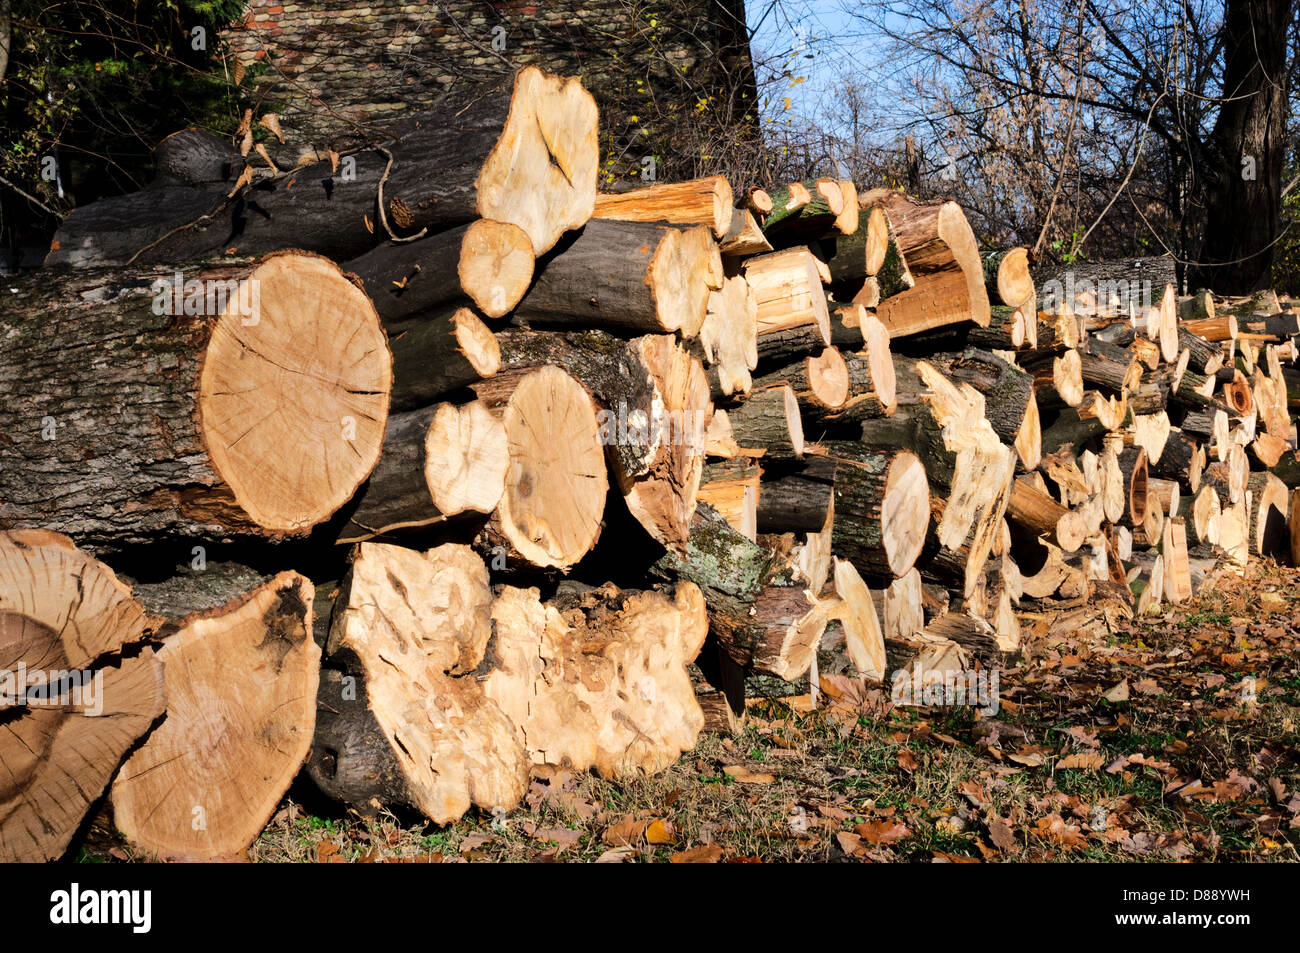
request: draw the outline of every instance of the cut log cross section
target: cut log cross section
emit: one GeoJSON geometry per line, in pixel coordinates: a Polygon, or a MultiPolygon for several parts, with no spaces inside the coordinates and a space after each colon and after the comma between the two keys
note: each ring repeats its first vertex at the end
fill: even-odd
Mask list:
{"type": "Polygon", "coordinates": [[[105,789],[127,752],[164,712],[163,672],[149,647],[125,653],[143,640],[148,621],[143,607],[109,568],[73,546],[69,538],[43,530],[0,533],[0,664],[5,668],[0,686],[0,862],[53,860],[63,855],[87,811],[105,789]],[[27,684],[15,684],[21,672],[27,684]]]}
{"type": "MultiPolygon", "coordinates": [[[[127,839],[151,856],[197,860],[232,857],[249,846],[265,826],[307,756],[312,741],[321,652],[312,636],[313,587],[306,578],[288,571],[223,606],[180,620],[156,655],[164,665],[167,719],[126,762],[111,789],[115,823],[127,839]]],[[[159,592],[157,603],[141,591],[149,607],[172,611],[171,602],[159,592]]]]}
{"type": "Polygon", "coordinates": [[[391,357],[371,301],[333,264],[317,256],[285,252],[256,263],[214,265],[201,270],[178,290],[172,272],[125,280],[116,273],[72,272],[37,284],[24,282],[6,301],[6,348],[0,360],[0,385],[10,397],[0,409],[0,431],[15,435],[0,473],[0,526],[60,525],[83,544],[105,549],[172,536],[251,534],[275,537],[305,532],[334,513],[370,473],[380,455],[392,382],[391,357]],[[44,440],[41,421],[54,429],[44,440]]]}

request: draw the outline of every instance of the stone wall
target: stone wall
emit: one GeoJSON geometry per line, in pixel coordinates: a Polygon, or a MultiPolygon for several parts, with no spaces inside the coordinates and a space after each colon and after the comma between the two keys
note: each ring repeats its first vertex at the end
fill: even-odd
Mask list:
{"type": "Polygon", "coordinates": [[[365,128],[427,105],[452,84],[535,64],[553,72],[581,76],[602,107],[602,147],[613,168],[643,168],[645,155],[657,155],[665,168],[690,173],[701,163],[687,151],[707,153],[695,140],[686,144],[674,128],[691,119],[742,124],[754,108],[754,81],[744,24],[743,0],[561,0],[549,3],[382,0],[328,0],[294,3],[252,0],[243,24],[226,32],[224,40],[249,71],[245,84],[266,109],[278,110],[291,152],[328,146],[345,147],[358,140],[365,128]]]}

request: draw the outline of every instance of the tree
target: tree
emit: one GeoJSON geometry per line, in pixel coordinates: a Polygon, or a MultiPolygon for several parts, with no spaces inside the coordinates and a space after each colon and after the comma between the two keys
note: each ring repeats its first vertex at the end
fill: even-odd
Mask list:
{"type": "Polygon", "coordinates": [[[1288,79],[1288,34],[1294,12],[1293,0],[1228,0],[1223,28],[1225,55],[1222,100],[1206,150],[1208,172],[1205,232],[1198,264],[1192,274],[1192,283],[1225,294],[1245,294],[1271,286],[1275,243],[1281,235],[1283,168],[1287,159],[1288,79]]]}

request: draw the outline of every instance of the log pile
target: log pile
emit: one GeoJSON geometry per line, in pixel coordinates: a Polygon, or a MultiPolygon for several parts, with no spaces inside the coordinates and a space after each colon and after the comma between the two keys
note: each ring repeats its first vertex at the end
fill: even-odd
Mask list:
{"type": "Polygon", "coordinates": [[[1118,592],[1134,613],[1185,600],[1215,563],[1279,554],[1295,541],[1297,347],[1294,315],[1216,314],[1213,297],[1179,300],[1169,286],[1141,305],[1037,294],[1025,249],[982,257],[961,207],[826,178],[736,195],[723,176],[597,195],[596,109],[579,83],[530,69],[396,126],[382,146],[314,166],[231,182],[177,173],[178,146],[159,155],[167,175],[142,192],[79,209],[62,228],[40,280],[20,279],[4,299],[0,383],[13,398],[0,411],[0,635],[7,657],[105,675],[102,702],[120,717],[97,724],[71,704],[3,710],[0,858],[56,858],[106,789],[115,825],[140,852],[161,857],[226,858],[248,847],[297,775],[360,812],[409,808],[438,823],[519,804],[534,766],[566,766],[616,779],[667,768],[708,728],[727,731],[743,716],[747,676],[815,681],[818,648],[839,637],[857,673],[871,679],[1001,664],[1025,650],[1016,613],[1118,592]],[[161,219],[143,213],[166,193],[176,199],[161,219]],[[341,159],[353,159],[357,179],[337,178],[341,159]],[[183,571],[158,570],[194,550],[183,571]]]}

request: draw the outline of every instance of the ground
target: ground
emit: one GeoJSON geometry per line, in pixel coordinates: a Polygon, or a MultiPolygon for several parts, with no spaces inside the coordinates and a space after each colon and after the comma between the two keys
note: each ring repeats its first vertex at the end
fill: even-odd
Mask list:
{"type": "MultiPolygon", "coordinates": [[[[617,783],[562,771],[534,779],[525,806],[506,815],[471,815],[447,829],[386,814],[370,820],[316,803],[295,788],[248,854],[250,861],[394,862],[575,861],[771,862],[776,861],[1296,861],[1300,844],[1300,571],[1261,561],[1242,577],[1220,573],[1188,605],[1136,623],[1111,607],[1080,605],[1024,618],[1030,656],[1000,673],[1000,711],[987,717],[970,707],[894,707],[888,690],[840,675],[823,676],[822,708],[809,710],[807,695],[754,701],[742,732],[734,737],[703,735],[698,746],[660,776],[617,783]]],[[[93,825],[78,853],[86,861],[134,859],[102,820],[93,825]]],[[[828,655],[822,671],[838,667],[828,655]]]]}

